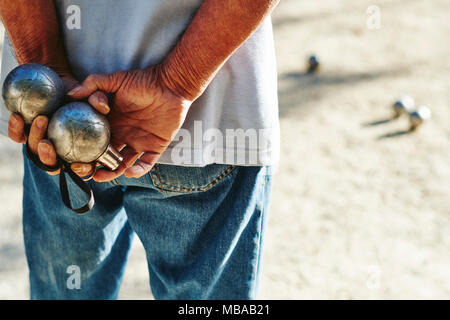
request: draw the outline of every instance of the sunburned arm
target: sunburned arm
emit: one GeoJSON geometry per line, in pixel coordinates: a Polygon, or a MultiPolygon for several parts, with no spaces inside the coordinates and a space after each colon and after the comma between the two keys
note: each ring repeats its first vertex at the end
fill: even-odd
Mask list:
{"type": "Polygon", "coordinates": [[[163,75],[172,90],[185,97],[192,100],[200,96],[220,68],[238,47],[251,35],[278,4],[280,0],[205,0],[198,11],[193,20],[178,43],[162,65],[163,75]]]}
{"type": "MultiPolygon", "coordinates": [[[[39,63],[50,67],[60,76],[67,92],[78,85],[78,81],[72,76],[60,36],[56,12],[53,0],[0,0],[0,16],[12,45],[19,64],[31,63],[39,63]]],[[[28,137],[25,133],[23,119],[17,114],[12,114],[9,119],[8,134],[13,141],[24,144],[28,139],[29,148],[34,154],[38,154],[41,161],[48,166],[56,166],[56,153],[50,141],[45,139],[48,120],[45,116],[38,116],[33,122],[28,137]]],[[[106,114],[109,110],[107,97],[101,92],[95,92],[89,96],[88,101],[99,111],[106,114]]],[[[83,176],[92,170],[93,164],[72,164],[73,170],[78,165],[78,175],[83,176]]]]}
{"type": "Polygon", "coordinates": [[[14,50],[19,64],[32,62],[47,65],[56,71],[61,77],[70,74],[70,69],[67,62],[60,36],[54,1],[50,0],[31,1],[27,0],[0,0],[0,15],[5,28],[14,50]]]}

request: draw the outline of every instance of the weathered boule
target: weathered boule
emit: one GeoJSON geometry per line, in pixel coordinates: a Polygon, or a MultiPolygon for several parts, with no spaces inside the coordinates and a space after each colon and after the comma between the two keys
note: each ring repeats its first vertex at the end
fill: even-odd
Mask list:
{"type": "Polygon", "coordinates": [[[400,97],[393,105],[394,114],[394,118],[398,118],[402,115],[407,115],[413,111],[414,111],[415,102],[413,98],[407,95],[400,97]]]}
{"type": "Polygon", "coordinates": [[[425,122],[429,120],[431,117],[431,110],[426,106],[422,106],[417,109],[417,110],[413,111],[409,114],[410,120],[410,131],[414,131],[415,130],[425,122]]]}
{"type": "Polygon", "coordinates": [[[311,55],[308,59],[308,66],[307,73],[314,73],[318,71],[320,64],[320,63],[316,55],[311,55]]]}
{"type": "Polygon", "coordinates": [[[123,159],[118,151],[115,150],[110,144],[110,127],[106,117],[98,112],[87,103],[83,102],[72,102],[61,107],[52,117],[49,123],[48,130],[48,137],[54,145],[57,154],[65,161],[69,163],[80,162],[86,163],[95,162],[99,162],[109,169],[114,170],[119,166],[123,159]]]}
{"type": "Polygon", "coordinates": [[[63,101],[64,95],[64,86],[59,76],[50,68],[46,66],[34,63],[27,63],[17,67],[10,72],[5,79],[2,89],[2,96],[6,109],[13,113],[17,113],[21,115],[27,125],[31,124],[34,119],[39,115],[44,115],[49,116],[59,108],[63,101]]]}

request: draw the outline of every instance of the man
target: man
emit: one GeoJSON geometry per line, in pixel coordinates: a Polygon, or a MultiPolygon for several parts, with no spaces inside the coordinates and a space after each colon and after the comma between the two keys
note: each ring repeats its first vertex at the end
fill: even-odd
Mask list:
{"type": "MultiPolygon", "coordinates": [[[[71,100],[87,99],[92,106],[107,116],[111,126],[112,144],[121,151],[124,161],[116,171],[99,169],[88,183],[95,193],[96,205],[87,215],[76,215],[65,207],[60,198],[57,177],[40,170],[25,158],[23,209],[23,225],[32,299],[113,299],[117,296],[134,231],[138,235],[146,250],[152,291],[156,299],[251,299],[256,296],[261,262],[262,245],[272,177],[272,168],[278,157],[278,127],[275,62],[270,15],[279,0],[142,0],[14,1],[0,0],[0,13],[7,33],[2,64],[2,78],[18,64],[33,62],[50,66],[60,75],[71,100]],[[80,272],[80,283],[70,282],[71,269],[80,272]]],[[[45,134],[49,120],[44,115],[35,118],[27,136],[22,118],[15,113],[9,117],[8,135],[18,143],[28,142],[31,151],[47,166],[56,166],[56,152],[45,134]]],[[[82,178],[92,173],[94,165],[77,163],[71,167],[82,178]]],[[[71,201],[83,201],[83,195],[71,188],[71,201]]]]}

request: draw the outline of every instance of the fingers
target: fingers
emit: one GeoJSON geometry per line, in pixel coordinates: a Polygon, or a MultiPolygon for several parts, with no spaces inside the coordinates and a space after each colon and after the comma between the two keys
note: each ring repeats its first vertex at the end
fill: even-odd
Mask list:
{"type": "MultiPolygon", "coordinates": [[[[57,165],[57,155],[55,150],[53,146],[49,140],[41,140],[38,145],[38,154],[41,162],[48,166],[53,167],[57,165]]],[[[83,177],[90,175],[94,169],[94,164],[80,163],[71,163],[71,168],[78,176],[83,177]]],[[[60,173],[60,170],[53,172],[47,172],[52,175],[60,173]]]]}
{"type": "Polygon", "coordinates": [[[118,177],[123,174],[128,178],[139,178],[148,173],[153,167],[156,163],[160,156],[160,153],[150,153],[152,152],[144,153],[140,158],[138,153],[129,147],[125,147],[121,152],[123,157],[123,161],[119,167],[119,168],[114,171],[103,169],[98,170],[94,176],[94,180],[98,182],[103,182],[110,181],[118,177]]]}
{"type": "Polygon", "coordinates": [[[156,163],[160,156],[160,154],[158,153],[154,153],[148,152],[143,154],[135,164],[126,169],[125,173],[124,173],[126,177],[131,178],[139,178],[148,173],[153,167],[156,163]]]}
{"type": "MultiPolygon", "coordinates": [[[[49,140],[41,140],[38,145],[38,154],[41,162],[48,166],[53,167],[57,165],[57,155],[53,146],[49,140]]],[[[94,164],[80,163],[71,163],[71,168],[78,176],[83,177],[90,175],[94,169],[94,164]]],[[[52,175],[59,174],[60,170],[53,172],[47,172],[52,175]]]]}
{"type": "MultiPolygon", "coordinates": [[[[44,116],[38,116],[33,122],[30,129],[28,140],[28,145],[31,152],[38,155],[41,162],[47,166],[54,167],[58,165],[56,152],[50,140],[44,140],[48,124],[48,119],[44,116]]],[[[12,114],[9,119],[8,134],[13,141],[20,143],[25,143],[27,139],[24,133],[24,121],[18,114],[12,114]]],[[[95,164],[75,163],[71,165],[72,170],[81,177],[87,176],[93,172],[95,164]]],[[[58,174],[60,170],[48,173],[52,175],[58,174]]]]}
{"type": "MultiPolygon", "coordinates": [[[[41,162],[46,165],[51,167],[55,167],[57,164],[57,157],[56,152],[53,146],[49,140],[42,140],[38,142],[37,149],[37,153],[41,162]]],[[[59,174],[60,170],[53,172],[47,172],[48,174],[53,175],[59,174]]]]}
{"type": "Polygon", "coordinates": [[[46,132],[48,121],[47,117],[43,116],[39,116],[34,119],[30,129],[28,140],[28,145],[33,154],[38,154],[38,145],[40,141],[44,139],[46,132]]]}
{"type": "Polygon", "coordinates": [[[121,152],[123,159],[122,163],[119,166],[115,171],[111,171],[106,169],[101,169],[97,171],[93,177],[95,181],[100,182],[106,182],[115,179],[123,174],[127,168],[133,165],[139,157],[140,153],[137,152],[130,147],[125,147],[121,152]]]}
{"type": "Polygon", "coordinates": [[[108,105],[108,99],[105,94],[101,91],[97,91],[95,92],[89,96],[88,101],[96,110],[105,115],[109,113],[110,109],[108,105]]]}
{"type": "MultiPolygon", "coordinates": [[[[100,91],[96,91],[91,95],[89,97],[88,102],[98,111],[103,114],[109,113],[110,109],[108,105],[108,99],[104,93],[100,91]]],[[[71,76],[63,76],[61,78],[63,82],[66,91],[68,91],[67,95],[71,95],[71,92],[75,92],[78,87],[80,87],[80,83],[76,79],[71,76]]]]}
{"type": "Polygon", "coordinates": [[[65,92],[67,92],[73,89],[79,85],[79,82],[71,75],[65,75],[60,77],[62,81],[64,86],[65,92]]]}
{"type": "MultiPolygon", "coordinates": [[[[48,123],[48,119],[44,116],[38,116],[33,122],[30,130],[30,134],[28,140],[28,144],[30,149],[33,153],[38,154],[40,161],[44,164],[48,166],[53,167],[58,164],[57,159],[57,155],[55,150],[52,144],[49,140],[44,140],[48,123]]],[[[94,168],[94,164],[75,163],[70,166],[74,172],[81,177],[86,176],[93,172],[94,168]]],[[[59,172],[48,172],[51,174],[58,174],[59,172]]]]}
{"type": "Polygon", "coordinates": [[[77,175],[81,177],[85,177],[93,173],[95,168],[95,164],[91,163],[75,163],[71,164],[71,166],[72,171],[74,171],[77,175]]]}
{"type": "Polygon", "coordinates": [[[126,145],[122,143],[116,143],[113,139],[112,137],[110,142],[112,147],[118,151],[121,152],[121,151],[126,145]]]}
{"type": "Polygon", "coordinates": [[[92,94],[97,91],[111,92],[112,93],[117,91],[125,77],[126,72],[122,71],[109,74],[102,74],[90,75],[83,81],[81,85],[76,87],[66,94],[76,99],[86,98],[92,94]]]}
{"type": "Polygon", "coordinates": [[[24,121],[20,115],[14,113],[9,117],[8,126],[8,134],[10,138],[14,141],[18,143],[25,143],[26,141],[26,137],[24,133],[25,124],[24,121]]]}

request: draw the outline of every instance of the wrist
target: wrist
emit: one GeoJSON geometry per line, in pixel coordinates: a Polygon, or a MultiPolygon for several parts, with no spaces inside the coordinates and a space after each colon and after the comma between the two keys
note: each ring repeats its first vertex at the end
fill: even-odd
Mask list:
{"type": "Polygon", "coordinates": [[[68,76],[72,76],[70,68],[64,53],[63,44],[59,39],[55,41],[51,39],[47,36],[42,39],[35,38],[29,39],[26,37],[9,37],[19,65],[27,63],[36,63],[45,65],[51,68],[61,77],[68,76]]]}
{"type": "Polygon", "coordinates": [[[190,58],[186,55],[180,47],[179,44],[170,55],[159,65],[159,76],[164,85],[174,93],[188,100],[193,101],[197,99],[204,91],[209,83],[209,79],[205,79],[194,67],[194,64],[190,62],[190,58]]]}
{"type": "Polygon", "coordinates": [[[71,75],[71,71],[64,52],[64,46],[59,31],[59,25],[56,13],[54,1],[38,1],[17,0],[13,1],[0,1],[0,15],[7,34],[15,53],[17,60],[19,64],[32,63],[38,63],[50,67],[61,77],[71,75]]]}

